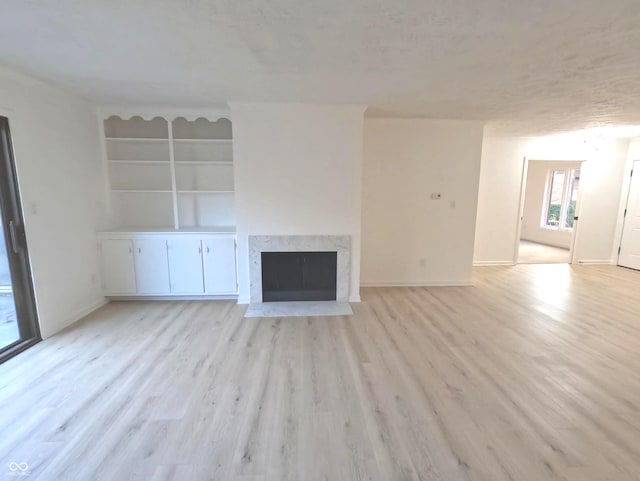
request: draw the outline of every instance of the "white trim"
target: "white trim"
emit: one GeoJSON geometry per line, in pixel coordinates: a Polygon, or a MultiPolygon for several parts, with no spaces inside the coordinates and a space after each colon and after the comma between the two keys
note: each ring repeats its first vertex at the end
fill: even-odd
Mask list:
{"type": "Polygon", "coordinates": [[[358,303],[362,302],[361,301],[361,297],[358,295],[354,295],[349,297],[349,302],[358,303]]]}
{"type": "Polygon", "coordinates": [[[238,296],[237,303],[237,304],[242,305],[246,305],[250,304],[250,299],[248,296],[244,296],[242,297],[238,296]]]}
{"type": "Polygon", "coordinates": [[[517,221],[513,253],[512,265],[517,264],[519,255],[519,248],[522,231],[522,227],[524,211],[526,187],[528,173],[529,161],[526,155],[523,160],[521,179],[520,187],[519,204],[517,221]]]}
{"type": "Polygon", "coordinates": [[[510,266],[517,265],[512,261],[474,261],[473,264],[474,267],[485,266],[510,266]]]}
{"type": "Polygon", "coordinates": [[[614,259],[586,259],[582,260],[577,260],[573,262],[576,264],[616,264],[614,259]]]}
{"type": "Polygon", "coordinates": [[[108,118],[112,116],[117,116],[125,120],[134,117],[140,117],[146,120],[151,120],[156,117],[160,117],[165,119],[169,122],[177,118],[182,117],[189,121],[192,121],[202,117],[212,121],[216,121],[222,118],[231,119],[231,111],[227,109],[185,109],[163,108],[138,108],[111,106],[102,106],[98,108],[99,115],[104,119],[108,118]]]}
{"type": "Polygon", "coordinates": [[[369,281],[367,282],[362,282],[360,287],[449,287],[470,286],[474,285],[469,281],[369,281]]]}
{"type": "MultiPolygon", "coordinates": [[[[93,312],[97,310],[110,302],[110,299],[104,297],[100,299],[100,300],[70,316],[64,324],[53,332],[44,336],[43,332],[43,339],[49,338],[72,325],[78,322],[93,312]]],[[[42,329],[42,325],[40,325],[41,331],[42,329]]]]}
{"type": "MultiPolygon", "coordinates": [[[[614,243],[612,251],[612,259],[614,259],[613,263],[617,265],[619,258],[619,249],[621,249],[622,239],[624,232],[624,226],[626,218],[625,214],[624,214],[628,207],[630,189],[632,179],[631,172],[635,171],[635,163],[638,162],[640,167],[640,160],[634,157],[627,159],[625,168],[619,206],[615,232],[614,237],[614,243]]],[[[639,175],[640,171],[635,173],[639,175]]]]}
{"type": "Polygon", "coordinates": [[[110,300],[119,301],[155,301],[178,300],[236,300],[238,296],[236,295],[231,294],[227,295],[120,295],[108,296],[110,300]]]}

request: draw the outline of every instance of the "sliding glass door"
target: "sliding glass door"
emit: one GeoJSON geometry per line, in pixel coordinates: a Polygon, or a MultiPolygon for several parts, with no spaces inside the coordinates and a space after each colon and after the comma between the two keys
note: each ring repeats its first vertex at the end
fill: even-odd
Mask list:
{"type": "Polygon", "coordinates": [[[0,115],[0,210],[3,234],[0,238],[0,362],[5,360],[39,341],[40,337],[36,314],[35,302],[23,224],[23,219],[8,119],[0,115]]]}

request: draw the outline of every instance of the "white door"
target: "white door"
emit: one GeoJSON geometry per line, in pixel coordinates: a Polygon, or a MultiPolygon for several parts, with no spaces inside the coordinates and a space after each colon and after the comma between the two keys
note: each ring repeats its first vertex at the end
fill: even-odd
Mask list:
{"type": "Polygon", "coordinates": [[[170,293],[168,264],[167,255],[167,247],[165,239],[136,239],[134,242],[134,252],[137,290],[138,294],[166,294],[170,293]]]}
{"type": "Polygon", "coordinates": [[[640,270],[640,161],[635,161],[632,173],[624,223],[623,233],[618,261],[618,265],[640,270]]]}
{"type": "Polygon", "coordinates": [[[101,240],[101,255],[104,293],[107,295],[123,295],[136,293],[136,284],[134,267],[133,248],[133,242],[130,240],[108,239],[101,240]]]}
{"type": "Polygon", "coordinates": [[[203,259],[205,288],[205,292],[209,294],[235,294],[237,290],[236,263],[236,253],[235,238],[230,236],[214,236],[203,239],[203,259]]]}
{"type": "Polygon", "coordinates": [[[168,240],[168,249],[169,271],[171,287],[171,292],[176,294],[180,293],[184,294],[191,293],[204,293],[203,270],[201,240],[198,238],[180,237],[168,240]]]}

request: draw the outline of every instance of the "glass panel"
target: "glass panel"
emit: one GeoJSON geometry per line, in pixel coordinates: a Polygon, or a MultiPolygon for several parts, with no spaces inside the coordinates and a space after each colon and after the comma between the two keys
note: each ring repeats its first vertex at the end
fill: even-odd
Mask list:
{"type": "Polygon", "coordinates": [[[11,274],[7,254],[7,247],[5,243],[5,239],[0,231],[0,349],[9,345],[20,339],[20,335],[17,322],[17,318],[13,294],[11,274]]]}
{"type": "Polygon", "coordinates": [[[567,203],[566,216],[563,227],[570,230],[573,229],[575,212],[580,181],[580,170],[571,170],[571,177],[569,181],[570,182],[567,195],[567,203]]]}
{"type": "Polygon", "coordinates": [[[565,171],[558,170],[553,171],[549,190],[549,198],[545,226],[550,227],[558,227],[560,221],[560,217],[564,187],[565,171]]]}

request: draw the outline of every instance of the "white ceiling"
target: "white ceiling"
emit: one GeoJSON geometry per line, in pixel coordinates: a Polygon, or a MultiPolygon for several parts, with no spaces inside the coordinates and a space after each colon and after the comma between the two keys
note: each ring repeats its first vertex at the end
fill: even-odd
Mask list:
{"type": "Polygon", "coordinates": [[[0,11],[0,63],[50,81],[100,104],[136,104],[182,107],[212,107],[228,100],[364,103],[369,105],[368,115],[408,116],[485,120],[495,132],[532,135],[577,129],[598,124],[640,124],[640,6],[637,0],[123,0],[7,0],[0,11]]]}

